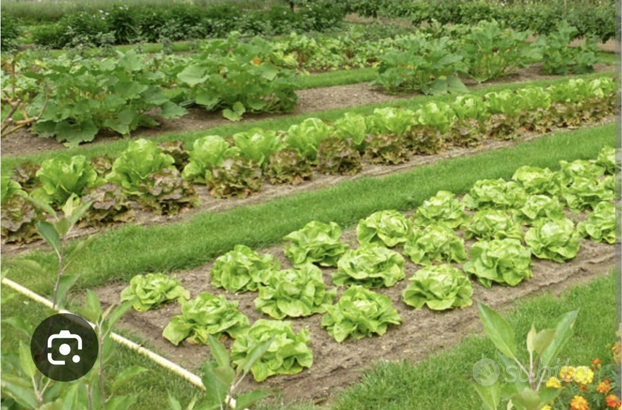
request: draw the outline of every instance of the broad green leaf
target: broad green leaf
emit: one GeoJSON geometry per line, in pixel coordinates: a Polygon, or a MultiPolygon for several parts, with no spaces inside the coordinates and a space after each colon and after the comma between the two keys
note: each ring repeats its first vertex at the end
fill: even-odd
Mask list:
{"type": "Polygon", "coordinates": [[[65,307],[64,296],[75,283],[79,277],[78,275],[72,275],[64,274],[61,278],[58,286],[57,297],[57,307],[65,307]]]}
{"type": "Polygon", "coordinates": [[[482,400],[484,409],[487,410],[497,410],[498,406],[500,402],[500,387],[498,381],[493,384],[488,386],[484,386],[474,382],[473,386],[482,400]]]}
{"type": "Polygon", "coordinates": [[[87,289],[86,299],[85,300],[87,309],[94,313],[94,321],[98,321],[101,315],[101,306],[97,294],[89,289],[87,289]]]}
{"type": "Polygon", "coordinates": [[[214,336],[208,334],[208,339],[211,350],[211,354],[218,364],[219,367],[224,367],[230,365],[229,355],[226,349],[223,344],[218,341],[214,336]]]}
{"type": "Polygon", "coordinates": [[[231,386],[236,376],[234,369],[227,365],[214,368],[211,371],[213,372],[214,376],[218,378],[222,383],[228,386],[231,386]]]}
{"type": "Polygon", "coordinates": [[[238,397],[236,403],[236,408],[240,409],[244,409],[249,408],[260,400],[269,396],[267,393],[261,390],[254,390],[238,397]]]}
{"type": "Polygon", "coordinates": [[[267,340],[257,345],[249,352],[247,356],[237,367],[246,375],[255,364],[264,354],[272,344],[277,336],[272,336],[267,340]]]}
{"type": "Polygon", "coordinates": [[[108,324],[112,328],[121,317],[131,309],[133,302],[133,300],[132,300],[122,303],[111,312],[107,320],[108,324]]]}
{"type": "Polygon", "coordinates": [[[480,318],[482,322],[486,333],[499,351],[509,358],[516,358],[516,344],[514,331],[505,319],[495,311],[479,301],[477,303],[480,318]]]}
{"type": "Polygon", "coordinates": [[[512,403],[519,404],[523,406],[528,410],[537,410],[542,403],[541,399],[537,392],[536,392],[530,388],[526,388],[516,395],[512,396],[512,403]]]}
{"type": "Polygon", "coordinates": [[[555,329],[555,337],[549,345],[545,348],[540,357],[541,359],[541,366],[547,366],[555,360],[568,340],[573,335],[573,327],[579,311],[575,310],[567,313],[559,317],[556,322],[555,329]]]}
{"type": "Polygon", "coordinates": [[[541,354],[553,341],[557,335],[557,331],[554,329],[545,329],[539,332],[538,332],[535,338],[534,343],[534,349],[537,354],[541,354]]]}
{"type": "Polygon", "coordinates": [[[51,223],[45,221],[41,221],[36,224],[39,233],[44,239],[55,251],[60,256],[60,240],[59,235],[55,228],[51,223]]]}
{"type": "Polygon", "coordinates": [[[35,375],[37,370],[32,358],[30,350],[27,345],[20,341],[19,346],[19,357],[21,366],[24,373],[27,377],[31,378],[35,375]]]}
{"type": "Polygon", "coordinates": [[[30,384],[30,382],[15,376],[8,375],[3,373],[0,380],[0,384],[2,388],[2,392],[15,400],[20,405],[26,408],[38,408],[39,406],[38,402],[30,384]]]}
{"type": "Polygon", "coordinates": [[[537,332],[534,324],[532,324],[532,326],[530,330],[527,335],[526,343],[528,352],[532,355],[535,350],[535,341],[537,334],[537,332]]]}

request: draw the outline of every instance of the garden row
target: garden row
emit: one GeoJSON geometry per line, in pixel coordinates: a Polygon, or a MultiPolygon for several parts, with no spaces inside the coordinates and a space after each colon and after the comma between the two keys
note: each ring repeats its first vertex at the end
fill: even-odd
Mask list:
{"type": "Polygon", "coordinates": [[[567,2],[555,1],[522,2],[518,1],[511,2],[450,0],[443,1],[425,0],[420,1],[400,0],[343,0],[348,12],[355,12],[364,17],[403,17],[411,19],[413,25],[418,26],[424,21],[431,22],[436,21],[442,25],[457,24],[474,24],[482,20],[495,19],[516,30],[530,30],[538,34],[547,34],[553,31],[558,23],[563,19],[579,29],[574,37],[596,37],[605,42],[615,37],[616,16],[615,1],[597,1],[575,0],[567,2]]]}
{"type": "Polygon", "coordinates": [[[477,147],[486,139],[513,139],[522,131],[545,132],[555,127],[575,127],[600,120],[615,112],[615,82],[612,78],[604,77],[590,82],[578,79],[546,88],[528,87],[512,91],[491,92],[483,96],[459,96],[452,103],[430,102],[415,111],[392,108],[377,109],[369,116],[348,113],[331,124],[316,118],[310,118],[291,126],[286,133],[259,129],[254,129],[225,138],[213,135],[195,140],[192,150],[186,151],[181,142],[165,142],[160,145],[152,141],[142,140],[130,142],[129,147],[115,160],[106,156],[93,158],[89,161],[83,156],[59,155],[43,162],[41,166],[26,162],[13,170],[13,176],[5,175],[2,180],[2,234],[7,242],[29,242],[37,238],[35,223],[43,218],[41,211],[27,199],[31,195],[59,210],[69,199],[93,202],[83,225],[104,226],[133,219],[134,213],[130,200],[136,201],[145,209],[160,214],[173,215],[181,210],[198,204],[198,197],[192,183],[207,185],[211,195],[217,198],[244,197],[260,191],[264,176],[271,184],[298,184],[313,177],[313,165],[321,173],[336,175],[353,175],[362,171],[362,159],[374,164],[394,165],[406,162],[414,155],[426,155],[438,153],[450,146],[477,147]]]}
{"type": "MultiPolygon", "coordinates": [[[[3,64],[12,77],[2,85],[3,135],[33,121],[32,131],[42,137],[53,137],[71,147],[92,140],[100,130],[109,130],[126,136],[141,126],[151,127],[159,125],[154,116],[177,118],[185,114],[187,105],[199,105],[210,111],[223,109],[223,115],[230,120],[240,120],[245,113],[288,112],[294,109],[297,101],[295,68],[303,66],[325,47],[311,39],[293,35],[281,43],[255,38],[249,42],[239,42],[240,34],[236,33],[226,39],[209,42],[201,52],[191,56],[166,56],[144,58],[133,51],[119,52],[117,58],[83,58],[64,55],[55,59],[26,59],[3,64]]],[[[482,83],[511,74],[520,66],[544,59],[545,72],[556,74],[592,72],[597,59],[592,45],[577,49],[568,48],[570,26],[561,26],[559,32],[532,44],[526,42],[528,34],[501,30],[496,22],[485,22],[472,29],[460,40],[423,34],[396,37],[363,47],[362,57],[352,50],[360,50],[355,35],[348,35],[330,48],[339,50],[352,61],[379,61],[379,75],[374,84],[383,86],[387,92],[419,91],[429,94],[468,91],[457,75],[466,75],[482,83]]]]}
{"type": "MultiPolygon", "coordinates": [[[[223,3],[205,7],[198,6],[192,3],[178,3],[171,7],[164,9],[145,7],[138,2],[126,4],[109,3],[108,7],[103,6],[98,10],[67,13],[58,20],[45,25],[35,26],[30,33],[34,44],[54,48],[61,48],[82,43],[90,43],[97,46],[108,44],[129,44],[139,42],[159,42],[165,39],[171,41],[225,37],[232,31],[239,31],[249,35],[276,35],[296,31],[305,32],[316,31],[320,32],[333,29],[340,25],[344,16],[344,9],[333,1],[312,2],[294,11],[287,7],[273,5],[264,10],[244,10],[238,5],[223,3]]],[[[2,51],[6,51],[17,45],[17,40],[23,29],[20,24],[11,14],[2,13],[2,51]]]]}
{"type": "Polygon", "coordinates": [[[180,301],[183,314],[171,318],[162,335],[175,345],[186,339],[193,343],[208,344],[209,335],[217,338],[226,333],[235,340],[232,349],[234,363],[241,363],[257,345],[276,336],[268,351],[252,369],[255,380],[261,381],[275,374],[294,374],[312,365],[313,355],[310,349],[310,331],[304,328],[296,335],[291,322],[282,320],[324,313],[321,324],[337,342],[384,334],[390,324],[399,325],[402,321],[389,298],[370,289],[391,286],[405,279],[404,257],[393,249],[402,247],[402,253],[420,266],[402,293],[402,299],[408,306],[438,310],[471,306],[473,286],[465,274],[472,275],[487,289],[496,284],[515,286],[532,276],[532,257],[563,263],[577,257],[581,237],[611,244],[615,242],[614,176],[616,169],[616,150],[605,146],[596,160],[560,161],[561,171],[526,166],[518,169],[509,182],[502,179],[477,181],[461,202],[450,192],[442,191],[422,204],[411,217],[392,210],[377,212],[360,221],[355,232],[360,247],[353,249],[341,241],[342,232],[337,224],[313,221],[285,237],[284,253],[295,268],[282,270],[271,254],[261,255],[242,244],[217,258],[211,270],[211,285],[233,293],[258,292],[254,303],[257,310],[275,320],[258,319],[250,328],[248,318],[238,310],[238,302],[205,292],[189,301],[189,293],[178,280],[162,273],[135,276],[121,295],[121,300],[135,300],[134,307],[137,311],[153,310],[170,301],[180,301]],[[335,304],[337,289],[328,289],[319,266],[337,268],[331,275],[333,285],[348,287],[335,304]],[[576,225],[565,213],[564,206],[574,212],[588,212],[587,218],[576,225]],[[476,239],[467,256],[464,239],[476,239]],[[462,271],[449,263],[463,263],[462,271]],[[471,216],[464,208],[475,212],[471,216]],[[463,229],[462,238],[456,233],[463,229]]]}

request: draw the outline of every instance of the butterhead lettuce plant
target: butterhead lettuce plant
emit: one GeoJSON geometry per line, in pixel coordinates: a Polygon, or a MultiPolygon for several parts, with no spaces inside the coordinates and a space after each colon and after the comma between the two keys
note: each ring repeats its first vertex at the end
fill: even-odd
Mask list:
{"type": "Polygon", "coordinates": [[[473,293],[473,289],[470,281],[461,271],[447,264],[433,266],[427,267],[417,270],[411,279],[409,284],[402,293],[402,300],[407,304],[416,308],[422,308],[426,303],[429,309],[436,310],[444,310],[456,307],[464,307],[472,305],[471,297],[473,293]]]}

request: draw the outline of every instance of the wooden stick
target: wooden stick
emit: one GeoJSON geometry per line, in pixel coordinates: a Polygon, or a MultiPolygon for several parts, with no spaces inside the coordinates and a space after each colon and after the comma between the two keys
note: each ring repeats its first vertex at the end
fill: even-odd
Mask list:
{"type": "MultiPolygon", "coordinates": [[[[178,375],[199,388],[204,391],[205,389],[201,378],[178,365],[159,355],[135,343],[128,339],[113,332],[111,332],[110,336],[112,340],[134,351],[147,357],[157,364],[178,375]]],[[[36,302],[60,313],[69,314],[74,313],[61,309],[53,309],[53,305],[51,301],[33,292],[27,288],[7,278],[2,278],[2,284],[8,286],[17,292],[27,297],[36,302]]],[[[233,410],[236,406],[236,400],[227,394],[226,401],[233,410]]],[[[93,328],[96,326],[92,323],[87,321],[93,328]]]]}

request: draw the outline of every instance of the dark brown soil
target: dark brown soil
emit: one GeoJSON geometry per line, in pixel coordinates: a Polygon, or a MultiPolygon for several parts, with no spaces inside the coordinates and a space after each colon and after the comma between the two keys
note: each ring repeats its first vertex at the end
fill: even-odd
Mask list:
{"type": "MultiPolygon", "coordinates": [[[[471,156],[483,151],[511,147],[519,143],[543,137],[548,134],[526,133],[518,139],[513,141],[504,141],[486,140],[481,148],[468,148],[450,147],[444,152],[433,155],[416,155],[409,161],[403,164],[391,166],[383,166],[364,163],[362,172],[353,176],[338,176],[326,175],[315,172],[313,179],[296,186],[282,185],[271,185],[264,182],[260,192],[252,196],[240,199],[236,198],[224,199],[213,198],[205,186],[195,185],[200,201],[200,206],[170,217],[156,215],[150,212],[142,211],[136,206],[136,219],[131,223],[137,225],[161,225],[184,222],[200,214],[207,212],[222,212],[236,207],[257,204],[269,201],[273,199],[301,192],[311,191],[336,185],[342,182],[354,180],[363,177],[384,177],[394,173],[406,171],[416,167],[435,163],[441,160],[465,156],[471,156]]],[[[2,257],[11,257],[38,249],[47,249],[47,246],[41,240],[25,245],[5,244],[4,240],[0,249],[2,257]]],[[[83,237],[107,229],[86,228],[82,229],[76,229],[70,234],[71,238],[83,237]]],[[[616,119],[611,117],[593,126],[597,126],[612,122],[616,119]]]]}
{"type": "MultiPolygon", "coordinates": [[[[353,340],[347,340],[339,344],[320,327],[321,315],[291,320],[296,331],[304,327],[310,330],[314,363],[311,368],[292,376],[275,376],[260,385],[251,380],[245,381],[242,389],[263,388],[282,394],[285,400],[310,399],[317,403],[325,402],[335,390],[356,382],[372,363],[381,360],[421,360],[456,344],[468,335],[481,332],[476,306],[449,311],[435,312],[428,309],[414,309],[401,302],[401,293],[410,281],[402,280],[395,287],[376,290],[390,298],[403,320],[403,325],[391,326],[385,336],[353,340]]],[[[573,285],[587,282],[608,272],[615,263],[615,251],[612,245],[583,241],[577,259],[564,264],[541,260],[533,260],[534,277],[513,288],[495,285],[492,289],[486,289],[475,282],[473,299],[482,301],[496,309],[508,307],[515,301],[533,295],[549,292],[557,294],[573,285]]],[[[141,313],[132,311],[119,323],[121,327],[149,340],[152,348],[169,359],[195,372],[208,357],[209,349],[183,342],[177,348],[161,336],[162,331],[172,317],[181,313],[179,304],[168,304],[157,310],[141,313]]],[[[209,285],[211,263],[196,269],[175,274],[194,299],[200,292],[210,292],[217,295],[225,294],[228,299],[239,301],[239,308],[252,322],[261,318],[269,318],[254,310],[255,292],[235,295],[209,285]]],[[[127,285],[118,283],[95,290],[105,305],[118,302],[120,293],[127,285]]],[[[291,267],[280,246],[261,251],[275,256],[281,263],[283,269],[291,267]]],[[[356,240],[354,230],[348,230],[341,239],[355,247],[356,240]]],[[[406,279],[410,278],[418,268],[406,258],[406,279]]],[[[331,276],[336,269],[323,269],[325,283],[331,284],[331,276]]],[[[467,241],[467,250],[475,242],[467,241]]],[[[226,344],[229,348],[233,341],[227,340],[226,344]]],[[[340,295],[344,288],[339,288],[340,295]]]]}
{"type": "MultiPolygon", "coordinates": [[[[299,97],[297,108],[291,113],[286,115],[297,115],[335,109],[352,107],[398,100],[413,97],[416,93],[393,95],[384,94],[380,88],[371,88],[368,82],[348,85],[295,91],[299,97]]],[[[161,125],[155,128],[141,128],[132,134],[132,139],[157,137],[169,133],[179,133],[207,131],[213,127],[231,123],[218,112],[209,113],[200,108],[190,108],[188,114],[178,119],[160,119],[161,125]]],[[[64,146],[52,138],[47,139],[39,138],[30,132],[30,129],[22,129],[2,139],[1,150],[1,156],[19,156],[34,155],[55,150],[65,150],[64,146]]],[[[530,67],[518,70],[513,74],[503,78],[483,84],[476,84],[473,80],[465,79],[464,83],[473,88],[478,88],[496,84],[517,83],[557,78],[560,77],[542,74],[542,64],[536,64],[530,67]]],[[[122,139],[119,135],[108,131],[102,131],[95,138],[94,142],[81,145],[88,146],[122,139]]],[[[281,118],[285,114],[263,114],[246,116],[242,121],[251,122],[273,118],[281,118]]],[[[612,70],[611,66],[600,64],[595,67],[595,72],[602,72],[612,70]]],[[[206,135],[202,133],[198,136],[206,135]]]]}

